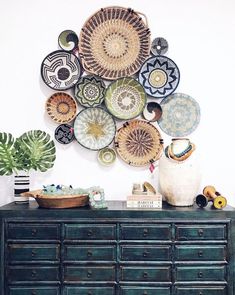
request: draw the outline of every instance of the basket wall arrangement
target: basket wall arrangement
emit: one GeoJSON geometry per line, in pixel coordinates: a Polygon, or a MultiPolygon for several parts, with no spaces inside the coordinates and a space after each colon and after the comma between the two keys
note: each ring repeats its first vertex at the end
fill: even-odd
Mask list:
{"type": "Polygon", "coordinates": [[[151,39],[151,33],[146,15],[130,8],[114,6],[99,9],[85,21],[79,32],[73,29],[61,31],[58,37],[58,48],[54,48],[43,60],[41,66],[41,74],[43,82],[54,91],[45,103],[47,115],[58,125],[55,129],[55,138],[59,144],[69,144],[76,142],[87,149],[97,153],[97,162],[102,165],[113,165],[116,159],[116,155],[127,164],[136,167],[144,166],[149,167],[152,173],[154,164],[162,155],[164,134],[174,137],[187,136],[196,130],[200,121],[200,107],[196,100],[186,93],[176,93],[180,80],[180,69],[174,60],[167,56],[169,47],[167,40],[161,36],[151,39]]]}

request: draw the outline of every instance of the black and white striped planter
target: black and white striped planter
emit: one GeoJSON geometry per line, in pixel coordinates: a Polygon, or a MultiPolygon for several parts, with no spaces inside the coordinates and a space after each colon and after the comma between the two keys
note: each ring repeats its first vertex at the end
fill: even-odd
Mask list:
{"type": "Polygon", "coordinates": [[[19,195],[21,194],[21,193],[29,191],[30,179],[29,175],[24,172],[21,174],[20,172],[18,175],[14,175],[14,199],[15,203],[28,203],[30,198],[19,195]]]}

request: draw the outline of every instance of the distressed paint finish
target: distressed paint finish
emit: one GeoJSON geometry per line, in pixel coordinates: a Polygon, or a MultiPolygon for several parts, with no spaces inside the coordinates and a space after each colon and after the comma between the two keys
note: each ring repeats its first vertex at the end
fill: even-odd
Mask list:
{"type": "Polygon", "coordinates": [[[235,295],[234,288],[235,266],[234,260],[235,254],[235,209],[228,206],[223,210],[215,210],[208,207],[204,209],[194,207],[182,208],[172,207],[165,204],[161,210],[131,210],[126,208],[125,202],[108,202],[108,210],[92,210],[88,207],[68,209],[56,209],[50,210],[38,208],[36,202],[21,205],[9,204],[0,208],[0,233],[1,239],[0,272],[1,276],[0,285],[1,295],[235,295]]]}
{"type": "Polygon", "coordinates": [[[116,246],[110,246],[90,245],[81,245],[83,246],[77,245],[65,245],[64,250],[65,248],[64,255],[64,260],[70,262],[78,262],[85,261],[89,262],[100,261],[108,261],[113,262],[111,261],[116,261],[116,253],[117,251],[116,246]]]}
{"type": "Polygon", "coordinates": [[[8,259],[10,263],[25,262],[31,263],[32,262],[41,262],[52,263],[58,261],[59,261],[59,255],[60,247],[61,246],[52,244],[53,245],[47,244],[28,244],[12,243],[8,245],[8,259]]]}
{"type": "Polygon", "coordinates": [[[65,287],[63,295],[94,295],[92,294],[99,295],[114,295],[115,293],[115,288],[109,287],[72,287],[65,287]]]}
{"type": "Polygon", "coordinates": [[[59,295],[60,293],[60,291],[58,287],[42,287],[38,286],[32,287],[25,287],[19,286],[21,287],[14,286],[16,287],[10,287],[8,291],[9,293],[7,294],[12,295],[59,295]]]}
{"type": "Polygon", "coordinates": [[[145,294],[150,295],[169,295],[171,294],[170,287],[147,287],[149,286],[144,287],[140,287],[124,286],[126,287],[121,287],[120,294],[123,295],[141,295],[145,294]]]}

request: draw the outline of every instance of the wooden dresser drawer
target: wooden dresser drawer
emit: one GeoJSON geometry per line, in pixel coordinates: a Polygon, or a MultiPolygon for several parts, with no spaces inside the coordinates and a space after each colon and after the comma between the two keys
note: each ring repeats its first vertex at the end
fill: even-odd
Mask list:
{"type": "Polygon", "coordinates": [[[171,246],[167,245],[163,246],[156,245],[148,246],[147,245],[141,246],[131,246],[124,245],[120,246],[120,255],[121,260],[130,261],[165,261],[170,260],[171,256],[171,246]]]}
{"type": "Polygon", "coordinates": [[[204,287],[193,286],[189,287],[177,287],[176,290],[176,295],[226,295],[227,293],[226,287],[224,286],[208,287],[204,287]]]}
{"type": "Polygon", "coordinates": [[[223,240],[227,238],[226,231],[226,226],[225,224],[215,225],[206,225],[202,224],[204,225],[177,225],[176,228],[176,240],[180,240],[184,241],[189,240],[223,240]]]}
{"type": "Polygon", "coordinates": [[[109,246],[91,245],[87,246],[83,245],[82,246],[70,245],[65,245],[65,249],[64,260],[67,261],[115,261],[116,259],[116,246],[109,246]]]}
{"type": "Polygon", "coordinates": [[[10,223],[8,224],[7,235],[8,239],[27,240],[58,240],[60,236],[59,227],[59,225],[53,224],[47,224],[21,223],[10,223]]]}
{"type": "Polygon", "coordinates": [[[113,287],[65,287],[63,295],[114,295],[115,293],[115,291],[113,287]]]}
{"type": "Polygon", "coordinates": [[[60,247],[59,245],[47,244],[9,244],[8,247],[8,258],[9,262],[24,262],[29,261],[27,262],[36,261],[59,261],[59,255],[60,247]]]}
{"type": "Polygon", "coordinates": [[[143,287],[138,287],[126,286],[122,286],[124,287],[120,287],[120,295],[169,295],[171,294],[170,289],[170,287],[147,287],[149,286],[143,287]]]}
{"type": "Polygon", "coordinates": [[[206,246],[202,245],[178,245],[176,246],[175,247],[175,260],[178,261],[184,261],[182,260],[189,261],[226,261],[226,246],[224,245],[210,245],[206,246]]]}
{"type": "Polygon", "coordinates": [[[170,266],[162,267],[152,266],[154,267],[146,267],[142,266],[138,267],[121,266],[120,269],[120,280],[123,281],[130,281],[151,282],[169,282],[171,279],[171,274],[170,276],[171,271],[171,267],[170,266]]]}
{"type": "Polygon", "coordinates": [[[11,266],[9,267],[8,268],[8,280],[10,283],[19,282],[25,282],[30,281],[28,282],[35,281],[40,281],[55,282],[59,280],[59,267],[44,267],[34,266],[30,267],[26,266],[11,266]]]}
{"type": "Polygon", "coordinates": [[[134,225],[121,224],[120,227],[120,239],[127,240],[171,240],[171,225],[169,224],[158,224],[160,225],[152,224],[148,224],[142,225],[138,224],[134,225]]]}
{"type": "Polygon", "coordinates": [[[91,224],[66,224],[65,227],[65,239],[72,240],[115,240],[116,238],[116,225],[112,224],[97,224],[99,225],[91,224]]]}
{"type": "Polygon", "coordinates": [[[64,275],[65,279],[66,282],[73,281],[81,282],[84,281],[115,281],[115,267],[109,266],[103,266],[105,267],[100,266],[94,267],[96,266],[89,266],[91,267],[85,266],[65,266],[65,271],[64,275]]]}
{"type": "Polygon", "coordinates": [[[177,267],[176,268],[176,281],[213,281],[211,282],[225,281],[226,273],[225,266],[191,266],[179,266],[177,267]]]}
{"type": "Polygon", "coordinates": [[[31,286],[33,287],[25,286],[12,286],[10,287],[9,288],[9,295],[59,295],[60,293],[60,291],[58,287],[49,287],[31,286]]]}

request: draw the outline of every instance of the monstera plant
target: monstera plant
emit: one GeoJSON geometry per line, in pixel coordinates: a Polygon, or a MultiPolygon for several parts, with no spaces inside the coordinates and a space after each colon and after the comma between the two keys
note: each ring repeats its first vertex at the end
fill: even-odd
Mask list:
{"type": "Polygon", "coordinates": [[[44,172],[53,167],[56,156],[55,155],[55,146],[53,140],[51,140],[50,135],[43,131],[39,130],[32,130],[27,132],[26,132],[19,137],[15,139],[10,133],[0,133],[0,175],[10,175],[14,173],[18,174],[18,171],[23,170],[27,172],[31,169],[40,171],[44,172]]]}

